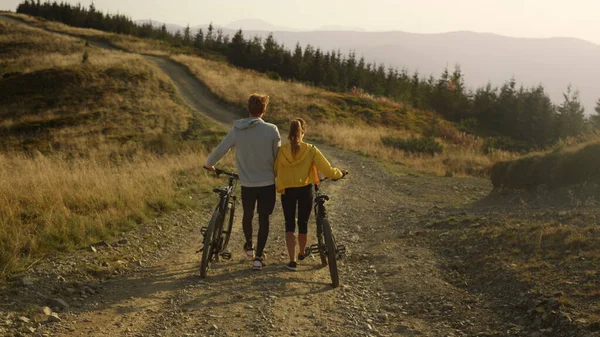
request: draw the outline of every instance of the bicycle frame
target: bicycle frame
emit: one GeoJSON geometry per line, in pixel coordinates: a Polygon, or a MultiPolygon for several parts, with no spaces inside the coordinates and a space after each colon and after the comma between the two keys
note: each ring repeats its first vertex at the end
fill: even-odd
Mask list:
{"type": "Polygon", "coordinates": [[[225,251],[228,244],[232,229],[236,198],[233,193],[239,179],[238,174],[230,173],[216,168],[217,176],[224,174],[228,176],[228,185],[223,188],[216,188],[212,190],[219,195],[219,201],[207,226],[200,229],[203,235],[203,248],[197,252],[202,251],[201,268],[201,277],[205,277],[209,265],[214,261],[219,261],[220,257],[227,260],[231,259],[231,254],[225,251]],[[230,211],[227,231],[225,230],[224,225],[228,210],[230,211]]]}

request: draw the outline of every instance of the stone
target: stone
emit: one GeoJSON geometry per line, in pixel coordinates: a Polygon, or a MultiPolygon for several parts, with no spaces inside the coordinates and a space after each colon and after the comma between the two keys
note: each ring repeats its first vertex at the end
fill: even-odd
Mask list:
{"type": "Polygon", "coordinates": [[[90,246],[90,251],[94,253],[97,253],[97,249],[93,246],[90,246]]]}
{"type": "Polygon", "coordinates": [[[22,317],[19,317],[19,321],[23,322],[24,323],[29,323],[31,320],[28,318],[24,316],[20,316],[22,317]]]}
{"type": "Polygon", "coordinates": [[[60,308],[64,310],[68,310],[70,305],[60,298],[53,298],[49,300],[49,302],[50,306],[60,308]]]}
{"type": "Polygon", "coordinates": [[[62,321],[60,317],[59,317],[57,313],[52,313],[52,314],[48,316],[47,321],[52,323],[57,322],[58,322],[62,321]]]}
{"type": "Polygon", "coordinates": [[[50,307],[45,306],[47,307],[43,307],[42,310],[43,314],[47,316],[50,316],[53,312],[50,308],[50,307]]]}

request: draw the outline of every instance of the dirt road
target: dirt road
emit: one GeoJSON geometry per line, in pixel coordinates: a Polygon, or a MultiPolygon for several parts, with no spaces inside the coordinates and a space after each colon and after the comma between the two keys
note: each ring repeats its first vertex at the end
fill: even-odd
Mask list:
{"type": "MultiPolygon", "coordinates": [[[[426,224],[430,220],[471,212],[470,204],[485,197],[492,188],[486,180],[473,178],[442,178],[420,175],[399,165],[389,165],[346,151],[320,146],[335,166],[348,169],[351,173],[347,180],[323,185],[323,189],[331,196],[329,216],[337,236],[348,248],[348,256],[340,265],[342,287],[331,289],[327,268],[320,268],[316,258],[300,263],[297,272],[287,271],[283,219],[279,201],[272,219],[271,232],[266,250],[268,267],[258,272],[250,269],[250,262],[242,257],[242,237],[239,211],[230,245],[234,259],[213,266],[207,279],[199,278],[199,255],[195,253],[201,240],[199,227],[208,220],[205,213],[175,214],[163,220],[172,224],[168,233],[159,224],[130,233],[129,244],[116,250],[106,249],[101,253],[116,260],[113,265],[137,265],[119,270],[109,277],[98,277],[93,287],[70,283],[68,270],[80,270],[97,259],[93,252],[78,252],[44,267],[38,276],[53,284],[53,288],[43,289],[43,279],[36,284],[3,291],[6,306],[0,306],[0,315],[10,313],[11,302],[30,306],[34,312],[46,303],[49,297],[60,297],[73,305],[62,309],[60,322],[35,326],[33,334],[40,336],[453,336],[531,336],[527,319],[517,312],[512,302],[493,293],[472,289],[456,280],[452,271],[447,268],[448,258],[429,243],[446,234],[430,231],[426,224]],[[149,241],[154,248],[142,262],[137,251],[149,241]]],[[[227,125],[239,115],[220,103],[182,66],[166,58],[146,56],[170,77],[184,100],[192,109],[227,125]]],[[[17,329],[3,331],[23,331],[23,324],[17,329]]]]}

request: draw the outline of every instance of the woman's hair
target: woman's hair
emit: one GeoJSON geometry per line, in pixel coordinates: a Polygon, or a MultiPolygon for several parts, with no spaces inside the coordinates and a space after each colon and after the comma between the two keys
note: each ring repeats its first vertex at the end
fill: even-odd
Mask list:
{"type": "Polygon", "coordinates": [[[269,103],[269,96],[255,93],[249,96],[248,103],[248,110],[251,115],[258,117],[262,115],[266,110],[269,103]]]}
{"type": "Polygon", "coordinates": [[[300,141],[302,133],[306,133],[306,122],[301,118],[296,118],[291,122],[290,127],[288,138],[290,142],[292,151],[292,155],[295,157],[300,150],[300,141]]]}

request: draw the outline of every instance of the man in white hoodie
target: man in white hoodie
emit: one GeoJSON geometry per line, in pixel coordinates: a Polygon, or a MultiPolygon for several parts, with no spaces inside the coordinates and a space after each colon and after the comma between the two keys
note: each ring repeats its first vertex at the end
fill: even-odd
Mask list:
{"type": "Polygon", "coordinates": [[[204,166],[207,170],[214,171],[214,166],[232,147],[236,147],[236,166],[240,177],[243,211],[243,229],[246,241],[244,245],[244,249],[248,257],[254,259],[252,269],[261,270],[265,265],[263,252],[269,233],[269,221],[275,205],[276,197],[274,166],[274,161],[281,143],[280,135],[276,125],[264,122],[262,118],[266,112],[269,99],[268,95],[251,94],[248,101],[249,118],[235,121],[234,125],[227,135],[208,157],[204,166]],[[259,227],[257,245],[255,255],[252,238],[252,224],[255,209],[259,216],[259,227]]]}

